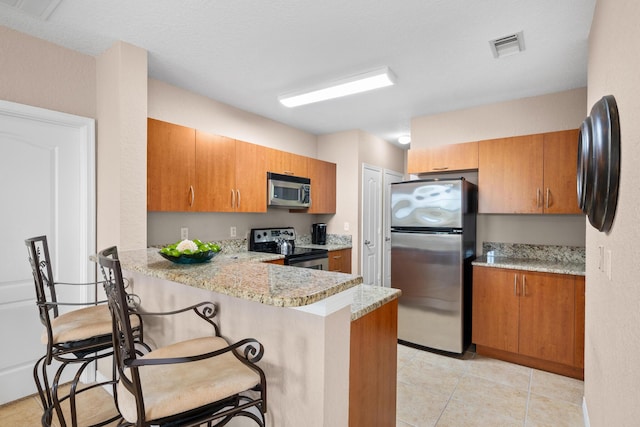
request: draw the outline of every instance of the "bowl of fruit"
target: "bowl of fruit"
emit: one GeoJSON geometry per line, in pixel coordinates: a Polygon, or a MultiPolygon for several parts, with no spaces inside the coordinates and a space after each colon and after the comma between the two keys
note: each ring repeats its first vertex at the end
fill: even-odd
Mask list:
{"type": "Polygon", "coordinates": [[[159,252],[161,256],[168,260],[178,264],[193,264],[206,262],[211,260],[221,250],[219,245],[213,243],[205,242],[195,239],[197,240],[183,240],[167,246],[163,247],[159,252]]]}

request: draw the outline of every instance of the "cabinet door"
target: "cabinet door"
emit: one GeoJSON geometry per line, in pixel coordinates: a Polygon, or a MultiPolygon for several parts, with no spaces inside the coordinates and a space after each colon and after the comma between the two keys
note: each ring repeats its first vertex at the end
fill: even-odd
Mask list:
{"type": "Polygon", "coordinates": [[[518,335],[519,299],[514,282],[518,278],[515,271],[486,267],[473,266],[472,315],[472,340],[475,344],[516,353],[518,352],[518,335]]]}
{"type": "Polygon", "coordinates": [[[328,255],[329,257],[329,271],[341,272],[351,274],[351,249],[341,249],[343,250],[330,251],[328,255]]]}
{"type": "Polygon", "coordinates": [[[478,142],[470,142],[459,144],[451,144],[421,149],[409,150],[407,163],[408,173],[422,173],[478,169],[478,142]]]}
{"type": "Polygon", "coordinates": [[[192,209],[192,200],[195,182],[194,176],[195,164],[195,130],[185,127],[149,118],[147,133],[147,211],[188,211],[192,209]]]}
{"type": "Polygon", "coordinates": [[[573,276],[528,272],[521,274],[520,287],[521,287],[520,308],[520,322],[519,353],[524,355],[569,365],[574,365],[575,339],[574,323],[575,317],[575,284],[573,276]]]}
{"type": "Polygon", "coordinates": [[[202,212],[229,212],[234,210],[236,197],[235,172],[236,159],[235,154],[235,140],[230,138],[196,131],[196,164],[195,168],[196,178],[194,210],[202,212]]]}
{"type": "Polygon", "coordinates": [[[268,166],[270,172],[273,172],[288,175],[292,175],[302,177],[308,177],[307,157],[302,156],[274,149],[271,149],[267,152],[269,153],[268,166]]]}
{"type": "Polygon", "coordinates": [[[236,141],[236,174],[235,178],[236,186],[236,211],[241,212],[267,212],[267,185],[266,178],[268,149],[265,147],[241,141],[236,141]]]}
{"type": "Polygon", "coordinates": [[[577,197],[576,182],[578,143],[579,130],[570,130],[566,131],[554,132],[544,134],[544,212],[550,214],[580,214],[577,197]]]}
{"type": "Polygon", "coordinates": [[[336,164],[311,158],[308,158],[308,175],[311,180],[311,206],[307,212],[313,214],[332,214],[336,212],[336,164]]]}
{"type": "Polygon", "coordinates": [[[543,134],[482,141],[479,144],[479,170],[478,174],[479,198],[479,213],[542,213],[543,153],[543,134]]]}

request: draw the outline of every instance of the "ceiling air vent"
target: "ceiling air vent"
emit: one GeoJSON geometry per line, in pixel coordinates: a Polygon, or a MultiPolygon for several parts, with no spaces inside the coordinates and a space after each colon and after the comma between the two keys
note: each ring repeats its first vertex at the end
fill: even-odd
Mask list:
{"type": "Polygon", "coordinates": [[[46,21],[62,0],[0,0],[0,5],[5,6],[5,5],[13,9],[17,9],[29,15],[39,18],[46,21]]]}
{"type": "Polygon", "coordinates": [[[494,58],[500,58],[511,55],[519,53],[524,50],[523,32],[521,30],[520,32],[493,40],[489,41],[490,45],[494,58]]]}

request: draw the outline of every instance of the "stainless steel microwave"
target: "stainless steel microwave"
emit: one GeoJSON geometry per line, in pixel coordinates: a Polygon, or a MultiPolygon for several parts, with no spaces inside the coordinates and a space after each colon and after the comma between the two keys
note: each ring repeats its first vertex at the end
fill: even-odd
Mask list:
{"type": "Polygon", "coordinates": [[[289,175],[279,174],[271,172],[267,172],[268,198],[268,205],[274,207],[297,208],[309,208],[311,203],[310,192],[311,183],[309,178],[300,177],[289,175]]]}

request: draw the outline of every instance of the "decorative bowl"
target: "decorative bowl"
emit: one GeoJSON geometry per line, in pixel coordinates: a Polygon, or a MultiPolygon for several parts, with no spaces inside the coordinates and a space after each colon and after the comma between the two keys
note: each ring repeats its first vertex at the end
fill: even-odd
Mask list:
{"type": "Polygon", "coordinates": [[[206,252],[201,252],[193,254],[182,254],[176,257],[160,252],[159,253],[162,257],[172,262],[179,264],[195,264],[207,262],[211,260],[218,252],[212,251],[208,251],[206,252]]]}

